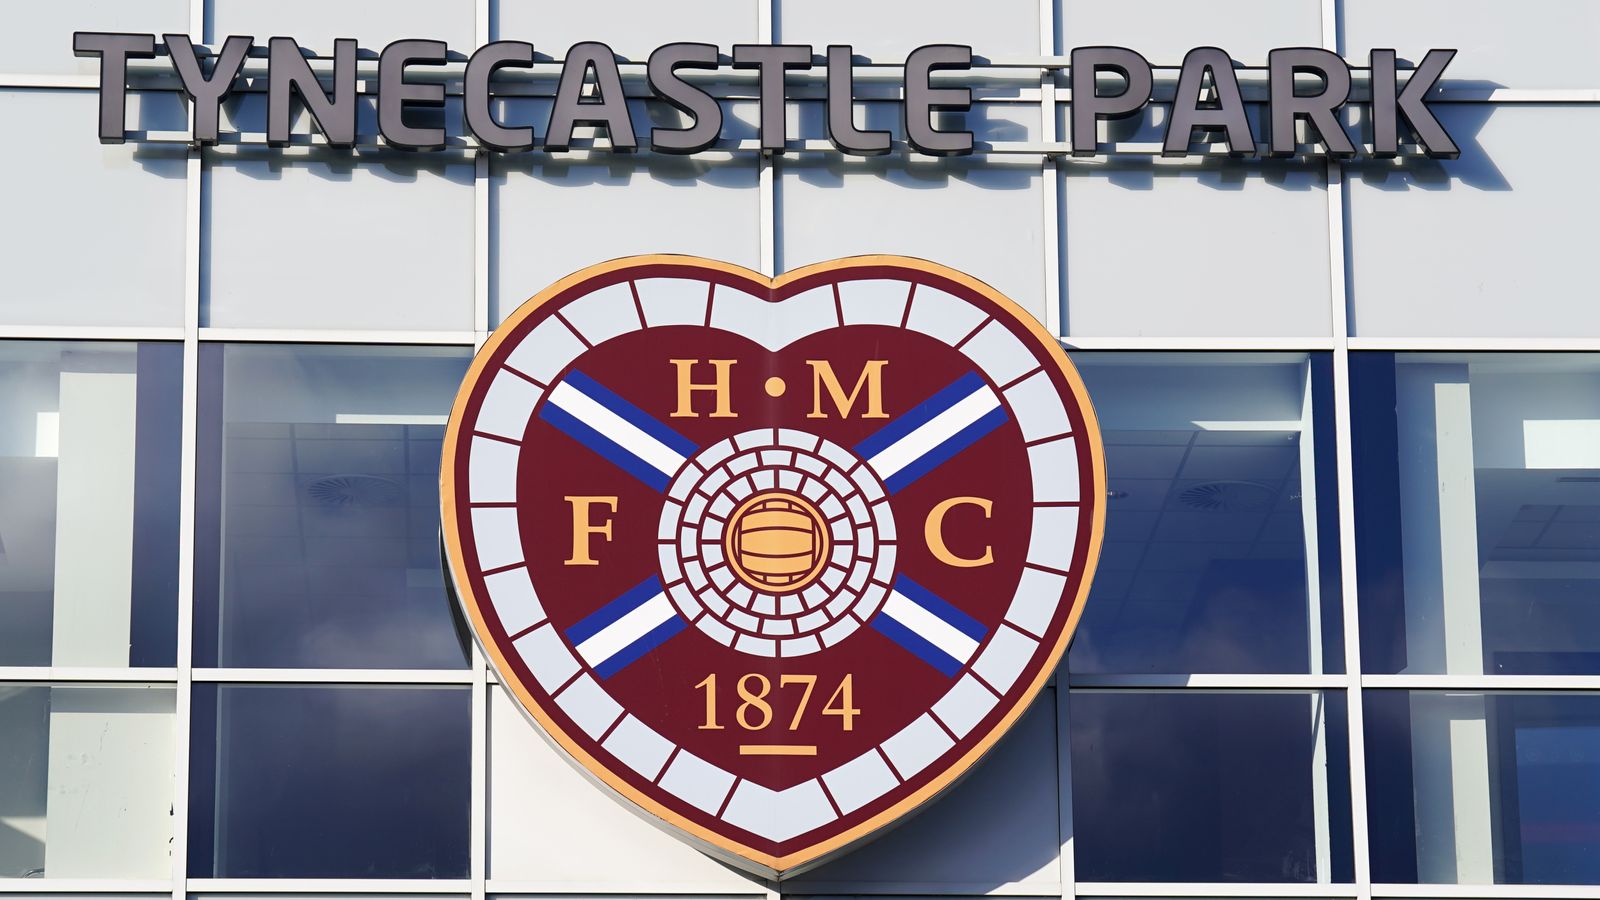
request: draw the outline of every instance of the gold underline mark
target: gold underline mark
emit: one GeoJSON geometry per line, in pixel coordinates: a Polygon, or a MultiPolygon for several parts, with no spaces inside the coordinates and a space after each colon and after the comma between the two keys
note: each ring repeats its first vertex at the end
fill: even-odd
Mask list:
{"type": "Polygon", "coordinates": [[[739,753],[743,756],[817,756],[817,745],[753,744],[746,744],[739,747],[739,753]]]}

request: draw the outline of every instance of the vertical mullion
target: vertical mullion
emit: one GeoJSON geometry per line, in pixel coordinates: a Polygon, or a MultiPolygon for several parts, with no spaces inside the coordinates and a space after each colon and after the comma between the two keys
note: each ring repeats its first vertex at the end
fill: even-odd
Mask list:
{"type": "MultiPolygon", "coordinates": [[[[488,663],[474,641],[470,646],[472,673],[471,695],[469,868],[471,900],[485,900],[487,880],[488,778],[489,761],[488,740],[488,663]]],[[[474,249],[473,310],[474,352],[482,348],[489,330],[491,247],[489,160],[487,151],[481,149],[474,154],[474,249]]],[[[474,0],[475,45],[484,47],[492,38],[490,0],[474,0]]]]}
{"type": "MultiPolygon", "coordinates": [[[[1051,334],[1059,337],[1064,334],[1064,319],[1061,294],[1059,229],[1060,185],[1060,170],[1055,156],[1047,155],[1042,158],[1043,224],[1043,245],[1045,325],[1051,334]]],[[[1056,70],[1040,67],[1041,140],[1050,145],[1058,141],[1055,90],[1056,70]]],[[[1055,0],[1039,0],[1039,49],[1042,56],[1055,56],[1055,0]]]]}
{"type": "MultiPolygon", "coordinates": [[[[776,187],[777,167],[780,154],[773,154],[763,150],[757,153],[758,177],[758,211],[760,234],[760,267],[763,275],[776,276],[777,259],[776,234],[778,228],[776,187]]],[[[778,11],[776,7],[779,0],[756,0],[757,26],[756,42],[760,44],[770,44],[774,42],[775,22],[778,11]]]]}
{"type": "MultiPolygon", "coordinates": [[[[1348,225],[1342,164],[1331,158],[1326,161],[1330,289],[1330,316],[1335,338],[1333,377],[1338,499],[1341,594],[1344,636],[1351,803],[1351,823],[1356,900],[1370,900],[1372,894],[1365,764],[1364,709],[1361,687],[1361,664],[1355,533],[1351,402],[1349,374],[1349,342],[1350,326],[1346,247],[1348,225]]],[[[1324,50],[1340,52],[1340,0],[1321,0],[1321,25],[1324,50]]]]}
{"type": "MultiPolygon", "coordinates": [[[[1066,659],[1064,655],[1055,678],[1055,722],[1058,830],[1057,855],[1059,890],[1062,900],[1074,900],[1076,893],[1075,846],[1072,801],[1069,695],[1066,659]]],[[[1041,160],[1041,189],[1043,193],[1043,264],[1045,311],[1045,327],[1059,339],[1065,332],[1061,290],[1059,223],[1060,171],[1055,156],[1044,156],[1041,160]]],[[[1041,127],[1040,139],[1048,144],[1058,140],[1056,115],[1055,70],[1041,67],[1039,74],[1041,127]]],[[[1038,0],[1039,53],[1046,57],[1056,55],[1056,0],[1038,0]]]]}
{"type": "MultiPolygon", "coordinates": [[[[193,652],[194,558],[198,384],[198,340],[200,319],[202,212],[204,183],[202,151],[193,145],[187,152],[184,247],[184,322],[181,413],[177,606],[176,679],[173,747],[171,876],[173,900],[186,900],[189,835],[189,793],[193,652]]],[[[205,0],[189,0],[189,33],[204,37],[205,25],[205,0]]],[[[188,125],[193,135],[194,106],[190,104],[188,125]]]]}
{"type": "Polygon", "coordinates": [[[480,346],[489,329],[490,239],[490,208],[489,159],[488,152],[481,149],[474,152],[474,267],[473,290],[473,329],[476,343],[480,346]]]}

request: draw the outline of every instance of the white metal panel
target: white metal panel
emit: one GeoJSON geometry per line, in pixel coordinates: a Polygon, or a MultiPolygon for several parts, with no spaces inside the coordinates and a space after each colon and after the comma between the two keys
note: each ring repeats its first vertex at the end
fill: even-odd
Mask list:
{"type": "Polygon", "coordinates": [[[1345,52],[1355,65],[1366,65],[1372,48],[1395,48],[1399,57],[1416,63],[1429,48],[1453,48],[1460,51],[1446,71],[1446,80],[1461,80],[1478,87],[1507,87],[1515,89],[1594,88],[1600,81],[1593,54],[1595,36],[1600,34],[1600,6],[1589,0],[1411,0],[1345,0],[1344,7],[1345,52]]]}
{"type": "Polygon", "coordinates": [[[146,33],[187,32],[189,0],[52,0],[48,2],[27,4],[27,14],[19,15],[16,7],[7,8],[6,27],[0,30],[0,71],[35,74],[75,74],[98,75],[99,59],[75,57],[73,49],[73,32],[80,31],[146,33]]]}
{"type": "Polygon", "coordinates": [[[715,44],[727,55],[735,43],[757,43],[757,9],[749,0],[703,0],[690,4],[666,3],[633,3],[623,13],[615,3],[552,3],[547,0],[489,0],[494,40],[532,41],[539,53],[562,59],[570,46],[580,41],[605,42],[616,54],[633,61],[644,61],[657,46],[674,41],[691,41],[715,44]]]}
{"type": "MultiPolygon", "coordinates": [[[[960,269],[996,287],[1044,321],[1046,301],[1040,259],[1043,253],[1041,168],[1035,160],[983,161],[954,159],[852,158],[830,154],[787,158],[778,164],[778,269],[789,270],[824,260],[868,253],[896,253],[933,260],[960,269]]],[[[1003,107],[991,104],[970,122],[978,139],[1029,139],[1038,131],[1038,110],[1027,106],[1003,107]]],[[[871,119],[860,122],[877,128],[871,119]]]]}
{"type": "Polygon", "coordinates": [[[489,874],[494,880],[535,881],[550,885],[591,886],[585,890],[603,890],[609,884],[613,893],[628,893],[629,884],[694,884],[716,893],[749,890],[746,877],[733,872],[643,820],[585,778],[540,736],[502,688],[491,691],[490,733],[489,874]]]}
{"type": "Polygon", "coordinates": [[[1322,166],[1228,161],[1215,164],[1134,163],[1064,168],[1063,274],[1066,335],[1171,335],[1330,336],[1327,195],[1322,166]]]}
{"type": "MultiPolygon", "coordinates": [[[[95,136],[98,99],[96,93],[79,91],[0,90],[0,120],[8,123],[7,138],[0,147],[0,269],[4,277],[0,322],[16,325],[179,326],[183,325],[185,157],[179,149],[99,145],[95,136]],[[50,137],[46,142],[18,139],[19,128],[50,137]]],[[[129,128],[183,128],[184,117],[175,95],[129,94],[127,119],[129,128]]]]}
{"type": "Polygon", "coordinates": [[[1600,142],[1600,107],[1455,105],[1441,109],[1439,117],[1461,148],[1460,160],[1437,162],[1414,160],[1403,166],[1373,163],[1346,167],[1351,227],[1352,335],[1509,338],[1600,336],[1600,305],[1594,302],[1593,275],[1594,240],[1593,210],[1600,202],[1600,183],[1574,169],[1558,147],[1576,148],[1600,142]]]}
{"type": "Polygon", "coordinates": [[[207,0],[211,11],[206,31],[209,42],[219,43],[230,34],[253,35],[263,46],[271,35],[293,36],[302,47],[330,56],[335,38],[356,38],[362,48],[380,52],[390,41],[410,38],[444,40],[452,50],[468,54],[474,47],[474,0],[270,0],[207,0]]]}
{"type": "Polygon", "coordinates": [[[203,266],[203,325],[258,328],[305,326],[339,329],[388,328],[431,330],[470,330],[472,326],[473,166],[459,159],[390,153],[353,160],[341,152],[307,157],[218,153],[207,157],[209,234],[203,266]]]}
{"type": "Polygon", "coordinates": [[[782,43],[810,43],[821,54],[828,43],[851,44],[856,54],[875,59],[902,59],[921,44],[956,43],[971,45],[975,55],[992,57],[1005,55],[1035,57],[1038,53],[1039,0],[995,0],[983,3],[925,3],[914,0],[863,3],[852,0],[776,0],[775,38],[782,43]]]}
{"type": "Polygon", "coordinates": [[[1279,47],[1322,46],[1320,0],[1230,0],[1203,4],[1182,0],[1059,0],[1062,10],[1058,23],[1062,53],[1073,47],[1101,45],[1122,46],[1136,50],[1157,66],[1178,66],[1191,48],[1214,45],[1227,51],[1234,60],[1250,65],[1265,65],[1268,50],[1279,47]]]}
{"type": "Polygon", "coordinates": [[[718,162],[645,156],[625,165],[575,164],[536,156],[495,158],[491,162],[491,325],[499,322],[521,303],[561,277],[589,265],[622,256],[650,253],[681,253],[705,256],[754,268],[759,266],[757,160],[748,157],[718,162]]]}

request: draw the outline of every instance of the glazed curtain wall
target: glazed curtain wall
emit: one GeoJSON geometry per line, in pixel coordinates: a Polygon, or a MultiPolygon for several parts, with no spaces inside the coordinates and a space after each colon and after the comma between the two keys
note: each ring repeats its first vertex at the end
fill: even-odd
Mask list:
{"type": "MultiPolygon", "coordinates": [[[[726,869],[638,820],[558,759],[524,720],[455,626],[436,564],[435,472],[445,411],[475,345],[520,301],[571,270],[629,252],[695,252],[772,273],[863,251],[907,253],[959,267],[1009,293],[1060,335],[1087,379],[1105,428],[1112,495],[1101,571],[1066,667],[995,756],[949,796],[869,847],[781,887],[797,895],[1352,897],[1600,897],[1600,660],[1591,608],[1600,571],[1600,314],[1592,300],[1590,213],[1600,193],[1576,147],[1600,128],[1599,75],[1581,65],[1600,13],[1582,0],[1229,0],[1218,7],[1167,0],[881,4],[723,0],[686,7],[467,0],[141,0],[117,3],[15,3],[0,39],[0,197],[0,880],[0,893],[117,896],[770,896],[773,887],[726,869]],[[628,60],[665,41],[854,43],[857,55],[893,61],[921,42],[958,41],[1011,68],[985,67],[967,124],[988,147],[966,160],[842,159],[831,153],[517,156],[264,149],[261,96],[244,90],[223,111],[243,144],[96,143],[93,63],[70,56],[73,29],[294,36],[324,54],[334,38],[438,37],[461,49],[500,37],[528,39],[555,58],[574,40],[602,39],[628,60]],[[1086,44],[1127,44],[1163,66],[1208,43],[1257,68],[1273,46],[1329,46],[1360,62],[1371,47],[1460,47],[1439,106],[1463,156],[1450,162],[1163,160],[1148,153],[1166,109],[1106,128],[1107,155],[1088,163],[1025,150],[1064,137],[1071,79],[1037,61],[1086,44]]],[[[172,85],[135,81],[128,127],[181,137],[189,123],[172,85]]],[[[820,91],[806,86],[789,107],[795,137],[822,138],[820,91]]],[[[754,135],[754,106],[729,86],[729,131],[754,135]]],[[[890,106],[866,100],[859,121],[896,129],[890,106]]],[[[638,103],[639,123],[668,114],[638,103]]]]}

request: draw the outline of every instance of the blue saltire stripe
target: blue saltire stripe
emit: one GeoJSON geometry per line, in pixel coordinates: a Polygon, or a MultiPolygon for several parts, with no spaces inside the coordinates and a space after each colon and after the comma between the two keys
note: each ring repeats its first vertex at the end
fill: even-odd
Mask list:
{"type": "Polygon", "coordinates": [[[972,639],[981,642],[988,632],[984,625],[963,611],[909,578],[902,575],[895,579],[893,590],[915,603],[972,639]]]}
{"type": "Polygon", "coordinates": [[[1008,419],[1004,407],[998,406],[916,460],[903,467],[885,481],[885,489],[891,494],[896,493],[965,449],[972,444],[997,428],[1008,419]]]}
{"type": "Polygon", "coordinates": [[[603,681],[637,660],[686,627],[685,621],[676,614],[671,618],[595,667],[594,671],[603,681]]]}
{"type": "Polygon", "coordinates": [[[652,576],[619,596],[569,628],[566,634],[568,641],[575,647],[611,625],[658,594],[664,593],[659,577],[652,576]]]}
{"type": "Polygon", "coordinates": [[[932,395],[917,406],[883,427],[855,447],[855,453],[863,459],[869,459],[928,422],[983,386],[984,380],[976,373],[968,372],[946,387],[932,395]]]}
{"type": "Polygon", "coordinates": [[[695,443],[663,424],[658,420],[580,371],[572,370],[564,380],[573,387],[593,400],[685,458],[692,457],[698,448],[695,443]]]}
{"type": "Polygon", "coordinates": [[[541,418],[625,471],[634,476],[657,491],[665,491],[670,483],[670,476],[655,467],[563,409],[548,400],[541,405],[541,418]]]}
{"type": "Polygon", "coordinates": [[[946,676],[954,676],[964,665],[886,613],[880,612],[872,620],[872,627],[936,669],[946,676]]]}

